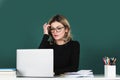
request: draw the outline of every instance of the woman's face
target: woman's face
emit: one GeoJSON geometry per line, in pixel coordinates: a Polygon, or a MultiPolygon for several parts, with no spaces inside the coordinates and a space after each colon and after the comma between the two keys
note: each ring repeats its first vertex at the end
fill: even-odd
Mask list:
{"type": "Polygon", "coordinates": [[[64,38],[65,34],[67,31],[67,29],[65,29],[64,25],[59,22],[55,21],[56,22],[51,23],[51,33],[53,37],[56,41],[58,40],[62,40],[64,38]]]}

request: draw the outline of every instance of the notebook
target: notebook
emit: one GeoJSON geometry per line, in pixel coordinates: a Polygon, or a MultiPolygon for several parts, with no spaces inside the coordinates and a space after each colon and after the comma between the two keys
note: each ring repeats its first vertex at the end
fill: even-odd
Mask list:
{"type": "Polygon", "coordinates": [[[54,76],[53,65],[53,49],[17,49],[16,60],[17,60],[16,63],[16,68],[17,70],[16,75],[20,77],[52,77],[54,76]]]}

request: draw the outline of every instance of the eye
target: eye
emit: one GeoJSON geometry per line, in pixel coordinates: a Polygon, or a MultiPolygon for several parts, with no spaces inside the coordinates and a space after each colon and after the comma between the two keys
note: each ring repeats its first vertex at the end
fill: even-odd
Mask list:
{"type": "Polygon", "coordinates": [[[63,28],[58,28],[56,29],[61,30],[63,28]]]}
{"type": "Polygon", "coordinates": [[[50,28],[50,30],[54,30],[54,28],[50,28]]]}

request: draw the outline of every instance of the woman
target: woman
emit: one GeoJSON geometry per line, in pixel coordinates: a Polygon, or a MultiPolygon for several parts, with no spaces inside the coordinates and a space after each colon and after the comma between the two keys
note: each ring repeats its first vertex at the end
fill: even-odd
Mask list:
{"type": "Polygon", "coordinates": [[[79,64],[79,59],[80,49],[80,45],[78,41],[73,41],[71,36],[71,32],[69,23],[65,17],[61,15],[56,15],[54,16],[49,20],[48,25],[46,22],[43,26],[44,31],[44,35],[40,45],[39,48],[54,49],[54,69],[55,75],[59,75],[64,73],[67,72],[74,72],[78,70],[79,64]]]}

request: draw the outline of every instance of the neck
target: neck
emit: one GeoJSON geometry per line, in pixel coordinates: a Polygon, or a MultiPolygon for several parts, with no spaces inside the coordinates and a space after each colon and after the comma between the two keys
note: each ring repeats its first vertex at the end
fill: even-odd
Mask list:
{"type": "Polygon", "coordinates": [[[62,45],[66,43],[62,40],[58,40],[56,41],[55,41],[57,45],[62,45]]]}

